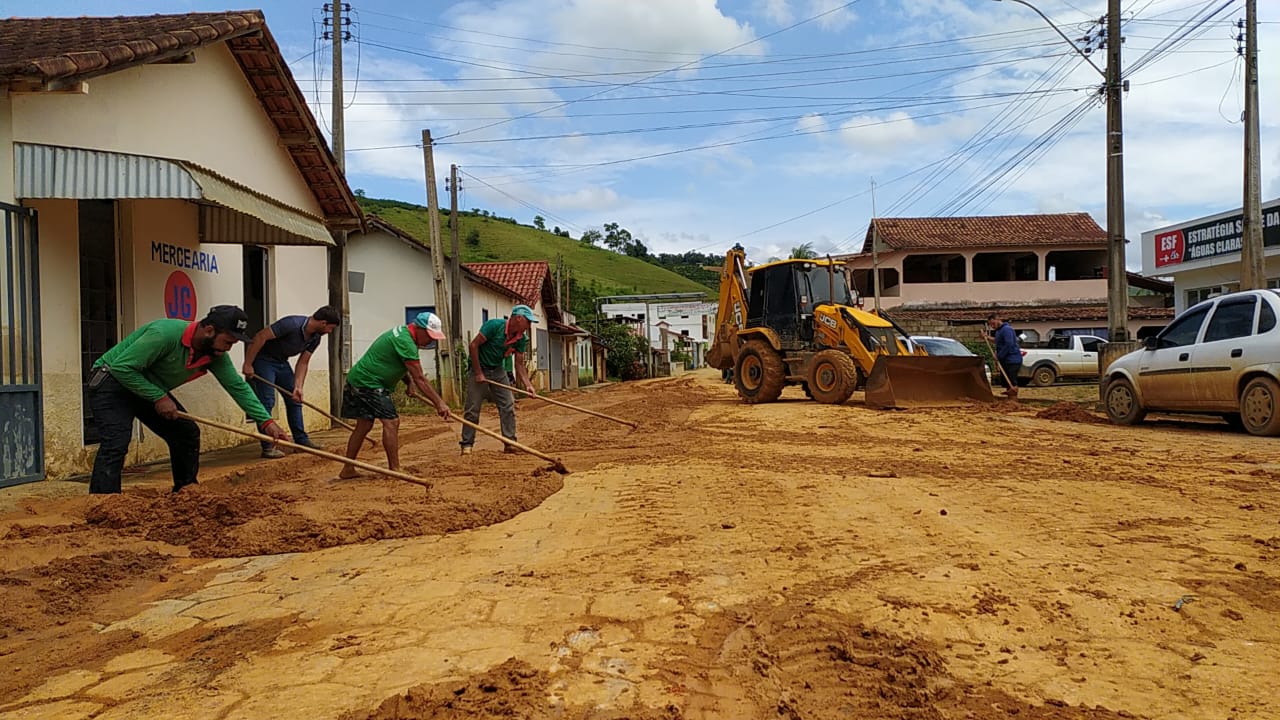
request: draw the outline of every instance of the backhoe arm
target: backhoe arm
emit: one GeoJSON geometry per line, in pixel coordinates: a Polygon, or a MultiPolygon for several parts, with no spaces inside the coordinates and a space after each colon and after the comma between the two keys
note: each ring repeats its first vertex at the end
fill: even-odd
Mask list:
{"type": "Polygon", "coordinates": [[[726,253],[725,261],[720,274],[719,303],[717,313],[715,335],[707,354],[707,362],[716,369],[724,369],[733,367],[735,358],[738,331],[744,327],[747,310],[747,284],[744,266],[745,262],[745,252],[738,244],[726,253]]]}

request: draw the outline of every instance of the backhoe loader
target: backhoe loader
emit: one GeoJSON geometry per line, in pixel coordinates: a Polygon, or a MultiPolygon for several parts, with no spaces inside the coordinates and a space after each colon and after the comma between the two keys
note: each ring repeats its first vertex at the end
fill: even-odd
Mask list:
{"type": "Polygon", "coordinates": [[[994,402],[980,357],[931,357],[887,317],[859,309],[847,282],[842,263],[828,259],[789,259],[746,268],[743,248],[736,246],[727,253],[721,273],[716,332],[707,355],[710,366],[720,369],[733,368],[736,389],[745,403],[775,402],[786,385],[800,384],[808,396],[821,403],[843,404],[858,387],[865,387],[866,404],[876,407],[897,407],[922,404],[940,404],[968,400],[994,402]]]}

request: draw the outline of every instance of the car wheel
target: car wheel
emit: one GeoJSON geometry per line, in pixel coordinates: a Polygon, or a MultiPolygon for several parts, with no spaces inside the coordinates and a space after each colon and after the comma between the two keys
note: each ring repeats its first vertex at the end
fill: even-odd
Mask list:
{"type": "Polygon", "coordinates": [[[1124,425],[1133,425],[1139,423],[1145,418],[1146,410],[1142,407],[1132,384],[1127,378],[1116,378],[1108,383],[1105,394],[1105,408],[1109,419],[1114,423],[1124,425]]]}
{"type": "Polygon", "coordinates": [[[1057,378],[1057,373],[1054,367],[1050,365],[1042,365],[1034,369],[1032,375],[1032,385],[1039,387],[1045,387],[1053,385],[1057,378]]]}
{"type": "Polygon", "coordinates": [[[1253,435],[1268,436],[1280,435],[1280,384],[1270,377],[1263,376],[1254,378],[1247,383],[1240,397],[1240,418],[1245,430],[1253,435]]]}

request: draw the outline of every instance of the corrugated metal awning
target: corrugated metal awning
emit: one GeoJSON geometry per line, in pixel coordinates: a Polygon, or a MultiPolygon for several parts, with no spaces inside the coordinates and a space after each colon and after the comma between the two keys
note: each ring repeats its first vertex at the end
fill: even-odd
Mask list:
{"type": "Polygon", "coordinates": [[[183,161],[102,151],[15,142],[15,196],[20,199],[184,199],[200,204],[200,242],[266,245],[333,245],[332,237],[320,219],[282,203],[193,163],[183,161]]]}

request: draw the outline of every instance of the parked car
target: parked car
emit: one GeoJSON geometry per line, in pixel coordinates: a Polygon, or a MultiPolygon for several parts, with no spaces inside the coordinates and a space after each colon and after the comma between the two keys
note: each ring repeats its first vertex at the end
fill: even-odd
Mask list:
{"type": "Polygon", "coordinates": [[[1018,377],[1026,379],[1031,386],[1049,386],[1061,378],[1096,378],[1098,374],[1098,361],[1099,345],[1107,343],[1103,338],[1089,335],[1059,335],[1051,338],[1044,348],[1028,348],[1023,350],[1022,368],[1018,377]]]}
{"type": "Polygon", "coordinates": [[[1145,339],[1145,347],[1118,358],[1106,370],[1103,395],[1107,416],[1115,423],[1128,425],[1140,422],[1150,410],[1218,414],[1230,424],[1256,435],[1280,436],[1280,332],[1277,328],[1277,317],[1280,313],[1280,295],[1274,289],[1238,292],[1206,300],[1184,311],[1156,336],[1145,339]]]}
{"type": "MultiPolygon", "coordinates": [[[[910,340],[923,347],[928,354],[934,356],[977,356],[960,342],[952,338],[937,336],[910,336],[910,340]]],[[[989,364],[984,365],[988,385],[992,385],[992,372],[989,364]]]]}

